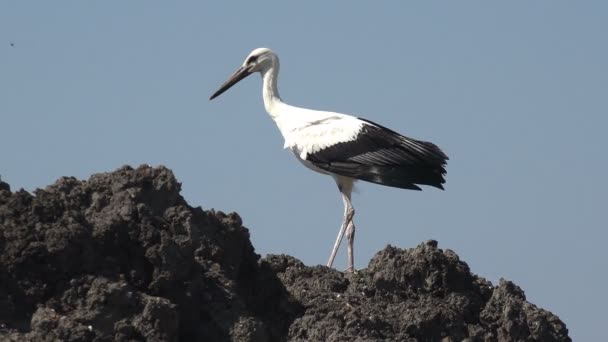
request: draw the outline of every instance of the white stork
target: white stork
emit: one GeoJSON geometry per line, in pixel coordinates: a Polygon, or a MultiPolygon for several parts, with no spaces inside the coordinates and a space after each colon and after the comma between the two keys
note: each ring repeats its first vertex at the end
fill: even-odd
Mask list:
{"type": "Polygon", "coordinates": [[[290,149],[299,161],[312,170],[332,176],[341,192],[344,205],[344,218],[328,261],[327,266],[331,267],[345,232],[348,240],[348,271],[354,271],[354,254],[353,249],[355,233],[353,218],[355,212],[351,202],[351,195],[355,180],[361,180],[393,187],[414,190],[422,190],[416,185],[427,185],[443,189],[446,162],[449,158],[434,144],[406,137],[371,121],[339,113],[313,110],[291,106],[283,102],[279,95],[277,84],[279,69],[279,57],[268,48],[257,48],[249,54],[242,65],[209,99],[212,100],[252,73],[259,72],[263,80],[263,97],[265,109],[277,125],[285,141],[284,148],[290,149]]]}

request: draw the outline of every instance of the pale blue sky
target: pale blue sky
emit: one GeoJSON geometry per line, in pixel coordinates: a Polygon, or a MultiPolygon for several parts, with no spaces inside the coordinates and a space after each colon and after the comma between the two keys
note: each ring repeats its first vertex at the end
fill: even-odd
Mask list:
{"type": "MultiPolygon", "coordinates": [[[[211,103],[207,99],[255,47],[271,47],[282,58],[279,86],[283,99],[290,104],[359,115],[408,135],[437,143],[450,157],[445,193],[436,189],[414,192],[361,183],[354,199],[357,226],[356,265],[364,268],[374,253],[388,244],[406,248],[434,237],[442,248],[454,249],[477,274],[495,282],[502,276],[523,287],[530,301],[561,316],[578,342],[606,339],[607,231],[606,215],[608,124],[608,1],[512,1],[499,4],[480,1],[438,2],[302,2],[237,3],[186,1],[180,3],[136,0],[110,2],[2,1],[0,9],[0,175],[16,189],[44,187],[65,174],[87,179],[91,173],[114,170],[124,164],[163,164],[173,169],[191,205],[241,213],[258,253],[288,253],[311,265],[326,263],[342,214],[342,202],[332,180],[303,168],[283,146],[282,138],[262,107],[260,76],[250,77],[211,103]]],[[[341,252],[336,266],[344,268],[346,256],[341,252]]]]}

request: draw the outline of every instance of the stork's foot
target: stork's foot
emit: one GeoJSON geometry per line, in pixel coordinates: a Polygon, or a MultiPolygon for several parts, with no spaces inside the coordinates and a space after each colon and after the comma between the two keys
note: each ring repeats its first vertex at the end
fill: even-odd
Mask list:
{"type": "Polygon", "coordinates": [[[350,265],[352,266],[347,267],[344,271],[344,272],[351,273],[356,273],[356,269],[355,271],[354,266],[350,265]]]}

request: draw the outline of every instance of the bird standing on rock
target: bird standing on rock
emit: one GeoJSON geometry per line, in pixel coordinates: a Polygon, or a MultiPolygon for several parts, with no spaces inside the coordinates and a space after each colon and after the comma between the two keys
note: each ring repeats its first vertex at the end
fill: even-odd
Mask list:
{"type": "Polygon", "coordinates": [[[355,226],[353,220],[355,211],[352,205],[351,198],[354,182],[360,180],[402,189],[421,190],[418,185],[427,185],[442,189],[445,182],[447,156],[435,144],[409,138],[371,121],[340,113],[313,110],[291,106],[283,102],[279,95],[277,83],[279,68],[279,57],[268,48],[257,48],[248,55],[243,64],[209,99],[212,100],[252,73],[259,72],[263,80],[263,97],[265,109],[277,125],[285,141],[284,147],[290,149],[299,161],[312,170],[332,176],[338,187],[344,203],[344,218],[326,266],[331,267],[343,237],[345,233],[348,241],[348,271],[354,271],[354,248],[355,226]]]}

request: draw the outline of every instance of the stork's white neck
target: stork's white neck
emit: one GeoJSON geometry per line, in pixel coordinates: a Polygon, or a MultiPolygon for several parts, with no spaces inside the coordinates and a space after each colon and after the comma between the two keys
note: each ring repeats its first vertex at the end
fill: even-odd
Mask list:
{"type": "Polygon", "coordinates": [[[265,108],[269,115],[274,119],[278,114],[278,109],[279,105],[283,103],[280,97],[277,84],[278,79],[279,67],[280,69],[278,58],[273,58],[271,65],[267,68],[261,71],[263,82],[263,99],[265,108]]]}

